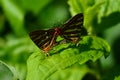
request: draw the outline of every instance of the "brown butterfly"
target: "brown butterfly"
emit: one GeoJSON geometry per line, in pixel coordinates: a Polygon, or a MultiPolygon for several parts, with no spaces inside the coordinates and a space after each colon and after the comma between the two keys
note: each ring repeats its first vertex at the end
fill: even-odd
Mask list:
{"type": "Polygon", "coordinates": [[[72,42],[77,43],[79,40],[81,36],[81,31],[83,24],[83,15],[84,14],[80,13],[76,15],[69,20],[60,27],[55,28],[47,30],[38,30],[30,32],[30,37],[36,45],[46,53],[54,46],[55,46],[57,42],[56,41],[57,37],[60,36],[64,38],[67,42],[72,42]]]}

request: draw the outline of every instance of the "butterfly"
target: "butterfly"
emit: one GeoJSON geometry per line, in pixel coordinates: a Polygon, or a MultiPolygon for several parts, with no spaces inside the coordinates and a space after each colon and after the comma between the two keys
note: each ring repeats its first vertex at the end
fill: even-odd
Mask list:
{"type": "Polygon", "coordinates": [[[36,30],[29,33],[29,35],[33,42],[41,49],[46,53],[54,46],[57,45],[57,41],[56,40],[58,36],[60,36],[66,40],[66,42],[71,42],[78,43],[78,42],[80,39],[81,35],[81,31],[83,24],[83,15],[84,14],[80,13],[74,16],[65,23],[59,27],[51,29],[45,30],[36,30]]]}

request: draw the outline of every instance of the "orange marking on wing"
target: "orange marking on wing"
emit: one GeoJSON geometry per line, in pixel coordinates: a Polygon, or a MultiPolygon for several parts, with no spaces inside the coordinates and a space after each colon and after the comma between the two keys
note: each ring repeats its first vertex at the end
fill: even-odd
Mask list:
{"type": "Polygon", "coordinates": [[[55,44],[54,40],[55,42],[56,33],[54,33],[54,35],[50,43],[46,48],[44,45],[43,50],[44,52],[48,52],[55,44]]]}

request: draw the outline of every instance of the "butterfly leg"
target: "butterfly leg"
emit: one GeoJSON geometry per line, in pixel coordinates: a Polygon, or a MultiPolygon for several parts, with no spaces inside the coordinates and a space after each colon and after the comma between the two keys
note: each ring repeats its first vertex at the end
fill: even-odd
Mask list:
{"type": "Polygon", "coordinates": [[[46,55],[45,56],[49,57],[50,56],[48,52],[44,54],[46,55]]]}

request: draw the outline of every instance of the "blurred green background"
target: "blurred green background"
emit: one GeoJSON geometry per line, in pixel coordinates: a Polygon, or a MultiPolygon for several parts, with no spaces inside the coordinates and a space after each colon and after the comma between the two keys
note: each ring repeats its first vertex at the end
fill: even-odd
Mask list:
{"type": "MultiPolygon", "coordinates": [[[[0,80],[12,80],[13,77],[14,79],[15,80],[25,80],[27,71],[26,70],[27,59],[36,49],[37,48],[30,39],[28,33],[31,31],[41,29],[47,29],[55,27],[58,27],[66,21],[72,16],[78,13],[83,13],[85,16],[85,22],[84,24],[85,28],[89,34],[90,35],[94,36],[98,36],[104,39],[110,44],[111,48],[111,52],[108,58],[106,59],[105,60],[103,56],[100,60],[103,74],[104,72],[103,80],[108,80],[108,75],[109,76],[113,77],[109,80],[113,80],[115,76],[116,76],[120,75],[120,68],[119,70],[120,64],[120,0],[0,0],[0,62],[0,80]]],[[[73,73],[77,73],[78,72],[74,72],[75,70],[78,71],[78,67],[73,69],[73,73]]],[[[61,77],[59,80],[63,80],[61,77]]],[[[75,74],[72,75],[75,77],[75,74]]],[[[71,79],[69,80],[73,80],[75,79],[71,79]]],[[[86,80],[88,79],[84,79],[82,80],[86,80]]]]}

